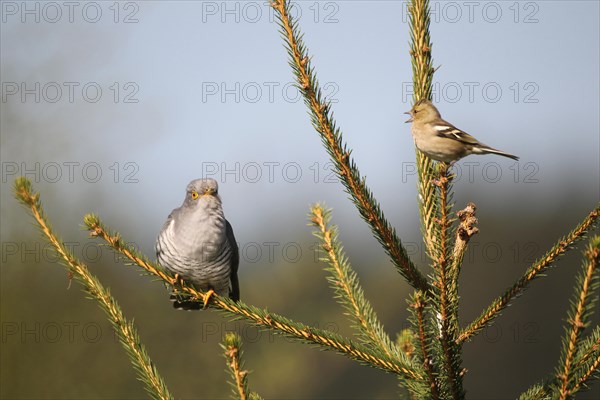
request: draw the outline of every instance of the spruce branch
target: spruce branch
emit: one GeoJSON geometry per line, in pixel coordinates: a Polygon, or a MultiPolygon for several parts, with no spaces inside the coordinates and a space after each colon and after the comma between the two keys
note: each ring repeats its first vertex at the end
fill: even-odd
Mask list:
{"type": "Polygon", "coordinates": [[[408,359],[413,359],[415,355],[415,341],[416,337],[412,329],[406,328],[398,332],[396,336],[396,345],[408,359]]]}
{"type": "Polygon", "coordinates": [[[536,277],[544,272],[563,254],[577,241],[582,238],[595,223],[600,215],[600,202],[579,225],[565,237],[559,239],[557,243],[540,259],[533,264],[517,282],[496,299],[492,303],[480,316],[461,332],[458,341],[463,342],[471,337],[478,332],[484,327],[491,323],[494,318],[498,316],[503,309],[516,297],[521,294],[536,277]]]}
{"type": "Polygon", "coordinates": [[[552,399],[552,397],[546,386],[540,384],[536,384],[520,395],[518,399],[521,400],[548,400],[552,399]]]}
{"type": "Polygon", "coordinates": [[[466,249],[471,237],[480,231],[477,227],[478,221],[476,217],[476,205],[470,201],[464,209],[457,212],[457,216],[459,220],[459,225],[456,230],[456,236],[453,249],[450,269],[451,281],[456,281],[458,278],[466,249]]]}
{"type": "Polygon", "coordinates": [[[84,219],[85,224],[90,231],[91,236],[96,236],[105,240],[111,248],[151,274],[158,277],[175,289],[190,296],[189,301],[198,301],[223,311],[235,317],[245,319],[259,327],[271,329],[299,341],[319,345],[324,349],[336,351],[360,362],[390,372],[403,376],[407,379],[421,379],[420,373],[414,369],[412,365],[391,359],[384,354],[365,347],[330,331],[309,326],[259,308],[247,305],[240,301],[236,302],[226,297],[199,291],[178,277],[174,276],[160,268],[157,264],[151,262],[123,240],[120,235],[107,230],[97,216],[88,214],[84,219]]]}
{"type": "MultiPolygon", "coordinates": [[[[411,39],[410,48],[414,92],[413,103],[423,99],[431,99],[433,75],[435,71],[432,65],[431,43],[429,29],[430,22],[429,5],[429,0],[410,0],[408,4],[410,35],[411,39]]],[[[436,222],[438,218],[439,204],[439,199],[434,182],[436,173],[433,160],[415,148],[416,152],[416,160],[418,175],[418,182],[419,210],[421,219],[423,235],[428,254],[433,261],[437,258],[438,243],[440,235],[439,226],[436,222]]]]}
{"type": "MultiPolygon", "coordinates": [[[[571,366],[571,371],[568,391],[567,398],[572,396],[587,386],[593,378],[597,378],[600,374],[600,326],[597,325],[589,336],[578,342],[571,366]]],[[[561,395],[561,388],[563,380],[562,373],[557,373],[546,383],[533,386],[526,392],[520,395],[519,400],[532,399],[558,399],[561,395]]],[[[561,363],[564,359],[565,358],[561,358],[561,363]]]]}
{"type": "MultiPolygon", "coordinates": [[[[464,397],[464,391],[462,387],[461,346],[456,340],[458,333],[458,295],[457,291],[458,267],[454,263],[450,266],[450,230],[452,221],[451,216],[451,184],[452,176],[449,165],[441,163],[436,164],[416,148],[416,156],[418,171],[419,210],[421,218],[422,231],[427,251],[435,270],[435,280],[432,291],[424,294],[432,297],[429,307],[435,309],[431,324],[439,327],[439,345],[432,340],[429,344],[429,352],[434,356],[441,356],[445,374],[440,374],[440,390],[444,398],[447,388],[453,399],[460,399],[464,397]]],[[[432,80],[435,70],[432,65],[431,44],[429,30],[430,20],[428,0],[411,0],[408,5],[411,42],[410,47],[414,92],[414,103],[423,99],[431,99],[432,80]]]]}
{"type": "Polygon", "coordinates": [[[312,124],[321,137],[322,141],[336,168],[337,174],[358,210],[361,216],[369,225],[373,233],[403,277],[415,288],[422,290],[428,290],[429,285],[426,279],[409,258],[408,254],[397,235],[395,230],[388,221],[371,191],[367,186],[364,178],[360,174],[348,148],[343,139],[341,131],[336,125],[331,112],[331,105],[324,99],[320,88],[306,47],[303,42],[298,22],[293,19],[290,14],[290,5],[288,0],[272,0],[271,4],[275,11],[281,34],[285,42],[287,51],[290,59],[289,63],[293,70],[300,90],[311,115],[312,124]]]}
{"type": "Polygon", "coordinates": [[[464,209],[457,212],[457,216],[459,220],[459,224],[456,230],[454,245],[451,258],[451,263],[449,267],[449,274],[448,297],[456,302],[452,310],[451,321],[453,325],[452,329],[459,332],[458,311],[459,306],[458,285],[458,280],[460,273],[460,269],[462,264],[469,240],[474,234],[478,233],[476,213],[476,207],[474,203],[469,203],[464,209]]]}
{"type": "Polygon", "coordinates": [[[368,300],[365,298],[356,273],[352,268],[338,238],[338,230],[336,226],[330,226],[331,211],[318,204],[311,207],[310,221],[317,228],[313,233],[322,242],[321,247],[324,257],[320,259],[329,264],[328,270],[331,274],[328,280],[335,291],[338,301],[345,307],[347,314],[354,322],[360,333],[361,340],[365,345],[376,348],[385,353],[390,358],[399,358],[401,354],[384,329],[368,300]]]}
{"type": "Polygon", "coordinates": [[[596,300],[594,294],[598,287],[598,272],[597,268],[600,257],[600,236],[596,236],[590,239],[588,247],[584,253],[585,256],[582,271],[578,278],[574,297],[571,303],[572,307],[569,311],[568,316],[568,328],[566,329],[563,350],[556,375],[557,381],[559,382],[558,389],[560,400],[564,400],[573,393],[570,388],[572,379],[574,379],[572,370],[574,358],[582,332],[589,323],[589,319],[593,311],[594,304],[596,300]]]}
{"type": "Polygon", "coordinates": [[[420,360],[426,372],[429,384],[428,391],[425,396],[419,396],[422,398],[429,398],[436,400],[440,398],[440,391],[438,379],[438,372],[435,364],[430,352],[430,344],[433,340],[426,327],[426,323],[424,315],[427,298],[421,291],[416,291],[409,302],[409,310],[411,313],[411,323],[416,327],[417,333],[417,347],[420,351],[418,359],[420,360]]]}
{"type": "Polygon", "coordinates": [[[427,254],[431,260],[436,260],[438,251],[437,245],[441,236],[440,225],[437,223],[438,219],[440,206],[438,193],[434,184],[435,176],[435,166],[433,161],[415,147],[418,179],[417,186],[419,205],[419,213],[421,220],[421,229],[427,254]]]}
{"type": "Polygon", "coordinates": [[[224,351],[224,355],[227,361],[227,365],[231,378],[231,384],[233,392],[233,398],[242,400],[255,399],[261,398],[255,393],[249,391],[248,386],[248,381],[247,377],[249,372],[243,369],[244,365],[243,364],[242,357],[243,353],[241,349],[241,338],[238,334],[231,332],[227,332],[221,345],[224,351]]]}
{"type": "MultiPolygon", "coordinates": [[[[568,397],[573,395],[584,388],[589,384],[591,379],[596,378],[600,375],[600,326],[596,326],[590,335],[586,338],[580,341],[577,347],[576,355],[574,356],[571,369],[573,378],[570,383],[567,396],[568,397]]],[[[560,389],[562,380],[562,376],[554,376],[550,382],[542,384],[537,384],[519,396],[519,400],[540,399],[557,399],[561,396],[560,389]]]]}
{"type": "Polygon", "coordinates": [[[138,375],[138,379],[144,383],[147,393],[154,399],[173,399],[173,398],[140,340],[139,335],[132,321],[128,321],[123,314],[117,302],[110,293],[90,271],[87,266],[76,258],[52,230],[45,215],[41,202],[39,193],[34,192],[30,181],[22,176],[15,180],[14,191],[17,199],[28,208],[43,234],[69,271],[69,275],[82,284],[84,291],[96,300],[107,316],[138,375]]]}
{"type": "Polygon", "coordinates": [[[410,51],[413,73],[414,97],[416,101],[423,99],[431,99],[433,75],[435,71],[432,65],[432,54],[431,56],[432,45],[429,31],[430,21],[429,0],[412,0],[408,2],[409,22],[411,41],[410,51]]]}
{"type": "Polygon", "coordinates": [[[600,326],[596,326],[590,335],[582,341],[578,347],[577,353],[573,362],[573,384],[570,390],[571,393],[575,393],[588,384],[591,379],[595,378],[597,379],[600,375],[600,326]]]}
{"type": "Polygon", "coordinates": [[[449,231],[452,223],[451,214],[451,184],[453,176],[447,163],[438,163],[439,178],[434,182],[439,189],[440,205],[439,209],[440,217],[438,222],[440,235],[436,247],[436,258],[434,263],[436,278],[434,283],[435,291],[435,299],[434,303],[437,309],[439,321],[441,346],[443,351],[444,368],[446,373],[444,377],[454,399],[460,399],[464,397],[464,391],[462,386],[461,353],[461,346],[456,340],[458,336],[458,296],[456,292],[450,292],[448,288],[456,286],[451,279],[459,277],[450,273],[449,231]]]}

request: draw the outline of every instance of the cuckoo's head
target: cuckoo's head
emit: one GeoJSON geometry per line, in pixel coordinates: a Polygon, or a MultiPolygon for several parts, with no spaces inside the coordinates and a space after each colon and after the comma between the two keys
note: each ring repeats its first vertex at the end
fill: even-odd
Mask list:
{"type": "Polygon", "coordinates": [[[186,197],[183,206],[195,208],[199,207],[204,208],[212,208],[220,206],[221,200],[218,194],[218,184],[216,180],[208,178],[209,179],[197,179],[190,182],[186,189],[186,197]]]}

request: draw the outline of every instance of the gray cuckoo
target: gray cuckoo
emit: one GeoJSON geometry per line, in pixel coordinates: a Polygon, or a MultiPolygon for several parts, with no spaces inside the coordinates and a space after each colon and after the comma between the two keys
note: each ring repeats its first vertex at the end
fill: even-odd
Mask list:
{"type": "MultiPolygon", "coordinates": [[[[227,296],[236,302],[240,296],[237,273],[239,262],[238,248],[231,225],[225,218],[221,200],[218,194],[218,183],[212,179],[197,179],[188,184],[183,204],[171,212],[163,226],[156,242],[157,260],[161,266],[174,273],[187,282],[193,284],[196,289],[208,292],[213,291],[220,296],[227,296]]],[[[185,309],[200,309],[200,303],[190,301],[179,295],[173,295],[174,307],[185,309]]]]}

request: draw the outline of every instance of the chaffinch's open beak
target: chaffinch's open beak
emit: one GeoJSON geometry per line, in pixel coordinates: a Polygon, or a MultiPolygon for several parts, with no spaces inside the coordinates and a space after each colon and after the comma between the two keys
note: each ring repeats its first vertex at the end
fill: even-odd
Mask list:
{"type": "Polygon", "coordinates": [[[410,111],[403,113],[412,116],[406,121],[404,122],[407,123],[413,122],[413,117],[410,111]]]}

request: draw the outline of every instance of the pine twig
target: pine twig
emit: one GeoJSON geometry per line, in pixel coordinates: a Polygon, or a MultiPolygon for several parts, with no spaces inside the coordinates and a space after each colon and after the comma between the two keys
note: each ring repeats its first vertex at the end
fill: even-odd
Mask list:
{"type": "Polygon", "coordinates": [[[222,346],[224,350],[224,354],[227,360],[227,365],[233,380],[232,385],[235,391],[239,396],[239,400],[247,400],[248,387],[247,378],[248,371],[242,369],[240,354],[241,341],[239,336],[233,333],[227,333],[224,339],[222,346]]]}
{"type": "Polygon", "coordinates": [[[565,400],[571,393],[569,385],[573,377],[572,371],[573,361],[578,344],[581,332],[586,326],[589,320],[595,302],[590,297],[598,286],[597,268],[600,257],[600,237],[596,236],[591,239],[588,248],[585,252],[585,259],[582,272],[578,279],[578,283],[574,294],[575,298],[572,304],[573,308],[569,311],[569,325],[564,342],[565,344],[561,361],[561,365],[557,370],[557,379],[560,383],[559,388],[560,400],[565,400]]]}
{"type": "Polygon", "coordinates": [[[459,225],[456,231],[456,236],[452,256],[452,262],[450,269],[451,280],[455,282],[458,278],[466,249],[471,237],[480,231],[477,227],[478,221],[476,217],[476,205],[471,202],[462,210],[457,212],[457,216],[459,220],[459,225]]]}
{"type": "Polygon", "coordinates": [[[54,234],[46,218],[40,199],[39,193],[34,192],[30,181],[25,178],[21,177],[16,179],[14,188],[17,199],[28,208],[43,234],[66,265],[70,275],[81,283],[85,291],[91,295],[105,312],[138,374],[138,379],[144,383],[146,391],[154,399],[174,399],[165,384],[140,340],[138,332],[133,323],[125,318],[117,302],[95,276],[89,272],[87,266],[80,261],[65,247],[63,242],[54,234]]]}
{"type": "Polygon", "coordinates": [[[518,399],[521,400],[550,400],[553,398],[545,385],[536,384],[520,395],[518,399]]]}
{"type": "Polygon", "coordinates": [[[573,376],[578,377],[570,389],[570,393],[575,393],[588,383],[594,376],[597,377],[600,375],[600,326],[596,326],[591,335],[581,342],[578,353],[573,363],[573,376]]]}
{"type": "Polygon", "coordinates": [[[458,281],[461,267],[467,247],[471,237],[480,231],[476,226],[478,222],[475,211],[476,207],[474,203],[469,203],[464,209],[457,212],[457,216],[459,219],[459,225],[456,230],[456,235],[451,259],[451,263],[449,267],[449,283],[448,288],[449,298],[456,299],[456,303],[453,308],[453,313],[451,316],[451,321],[453,325],[453,329],[459,330],[458,319],[458,310],[459,306],[458,301],[458,281]]]}
{"type": "Polygon", "coordinates": [[[435,177],[435,166],[433,161],[415,147],[418,179],[417,186],[419,205],[419,213],[421,220],[421,229],[427,254],[432,261],[438,259],[438,251],[437,244],[441,235],[439,223],[437,223],[438,219],[440,205],[439,204],[439,197],[434,183],[435,177]]]}
{"type": "MultiPolygon", "coordinates": [[[[600,326],[596,326],[592,333],[578,344],[576,354],[573,359],[571,370],[571,376],[575,378],[570,381],[570,385],[568,389],[567,397],[575,394],[588,384],[592,377],[600,375],[600,326]]],[[[559,373],[559,376],[555,376],[549,383],[535,385],[519,396],[519,400],[544,400],[557,399],[561,396],[560,389],[562,378],[559,373]]]]}
{"type": "Polygon", "coordinates": [[[410,306],[414,316],[414,323],[416,324],[418,331],[418,338],[419,348],[421,351],[423,366],[426,371],[429,382],[429,392],[428,396],[434,400],[440,399],[440,392],[438,380],[436,377],[434,362],[430,354],[429,348],[429,344],[431,340],[427,335],[424,316],[425,304],[427,298],[421,291],[416,291],[414,295],[414,301],[410,306]]]}
{"type": "MultiPolygon", "coordinates": [[[[431,43],[429,31],[430,20],[428,0],[411,0],[408,4],[410,33],[411,38],[410,51],[413,76],[413,84],[414,90],[413,103],[423,99],[431,99],[433,77],[435,70],[432,64],[431,43]]],[[[433,260],[437,260],[437,244],[440,236],[439,225],[435,222],[438,218],[439,204],[439,198],[434,184],[435,174],[434,161],[415,148],[418,179],[419,210],[421,219],[423,236],[429,257],[433,260]]]]}
{"type": "Polygon", "coordinates": [[[340,302],[347,310],[349,315],[355,322],[361,333],[362,342],[369,346],[374,347],[385,353],[390,359],[398,358],[401,354],[391,341],[368,301],[365,297],[357,276],[350,265],[337,236],[337,226],[329,227],[331,210],[325,210],[322,205],[317,204],[311,207],[311,222],[317,229],[314,233],[322,242],[321,246],[325,256],[322,260],[330,264],[328,269],[333,275],[328,279],[340,302]]]}
{"type": "Polygon", "coordinates": [[[516,297],[521,294],[536,277],[547,270],[549,267],[577,241],[582,238],[589,229],[596,223],[600,213],[600,202],[595,209],[571,232],[566,236],[562,238],[539,260],[534,263],[517,282],[496,299],[492,303],[480,316],[461,332],[458,341],[463,342],[471,337],[487,325],[516,297]]]}
{"type": "Polygon", "coordinates": [[[462,386],[462,376],[460,355],[461,351],[460,344],[455,341],[458,335],[458,324],[456,320],[458,305],[458,296],[452,296],[448,289],[454,285],[452,281],[453,276],[450,272],[449,239],[449,231],[451,224],[451,211],[450,194],[452,175],[449,170],[449,165],[445,163],[439,163],[439,178],[436,182],[440,193],[440,218],[438,222],[440,235],[436,245],[438,249],[435,267],[437,277],[435,284],[438,300],[434,303],[439,307],[440,335],[441,344],[444,355],[444,365],[448,385],[454,399],[460,399],[464,397],[464,392],[462,386]]]}
{"type": "Polygon", "coordinates": [[[430,23],[429,4],[429,0],[411,0],[408,4],[410,33],[411,37],[411,46],[410,53],[412,57],[414,96],[416,101],[423,99],[431,99],[432,89],[432,82],[435,69],[432,65],[432,57],[431,53],[432,47],[429,30],[430,23]]]}
{"type": "MultiPolygon", "coordinates": [[[[458,307],[458,298],[455,279],[457,279],[455,264],[450,265],[449,242],[449,232],[451,224],[451,196],[450,185],[452,177],[447,164],[441,162],[438,166],[439,178],[436,179],[435,163],[416,148],[418,176],[419,209],[422,225],[422,231],[428,254],[436,270],[436,279],[432,293],[424,292],[428,296],[433,294],[432,305],[436,307],[439,318],[441,349],[445,374],[441,376],[443,389],[448,386],[454,400],[464,398],[464,392],[462,387],[461,352],[460,343],[456,342],[458,331],[457,313],[458,307]]],[[[433,77],[435,70],[432,65],[431,44],[429,30],[430,20],[428,0],[411,0],[408,5],[411,42],[410,49],[414,90],[414,102],[424,99],[431,99],[433,77]]],[[[436,355],[437,347],[432,345],[432,350],[436,355]]]]}
{"type": "Polygon", "coordinates": [[[405,364],[346,339],[339,335],[330,331],[309,326],[259,308],[246,305],[242,301],[235,302],[225,297],[196,290],[190,285],[166,272],[140,254],[132,247],[126,244],[119,235],[108,231],[95,215],[86,215],[84,222],[93,235],[105,240],[113,250],[123,255],[132,262],[161,279],[170,286],[190,296],[190,301],[196,301],[204,303],[240,318],[244,318],[257,326],[268,328],[294,339],[318,345],[325,349],[333,350],[371,366],[390,372],[404,376],[408,379],[420,379],[420,375],[411,365],[405,364]]]}
{"type": "Polygon", "coordinates": [[[377,201],[361,176],[353,160],[350,156],[351,152],[343,140],[341,131],[337,128],[332,116],[330,105],[324,100],[314,71],[297,22],[290,16],[290,6],[288,0],[272,0],[271,4],[275,11],[280,27],[281,35],[285,41],[290,59],[290,64],[296,76],[299,88],[310,111],[314,128],[320,134],[322,141],[336,168],[339,177],[362,217],[369,225],[375,236],[381,244],[402,276],[415,288],[426,291],[429,286],[427,280],[411,261],[395,230],[386,219],[377,201]]]}
{"type": "Polygon", "coordinates": [[[241,339],[238,334],[231,332],[227,332],[221,345],[224,351],[224,355],[227,361],[227,366],[231,376],[232,381],[230,382],[233,390],[234,398],[238,398],[241,400],[255,399],[260,398],[257,394],[249,391],[248,386],[248,371],[243,369],[242,353],[241,346],[241,339]]]}

